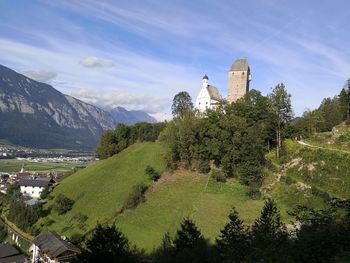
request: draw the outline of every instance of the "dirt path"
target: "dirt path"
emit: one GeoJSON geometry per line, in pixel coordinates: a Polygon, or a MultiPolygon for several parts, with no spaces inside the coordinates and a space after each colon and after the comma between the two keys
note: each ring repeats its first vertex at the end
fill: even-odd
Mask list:
{"type": "Polygon", "coordinates": [[[350,151],[343,150],[334,148],[323,147],[314,145],[312,145],[303,141],[297,141],[299,144],[304,146],[312,148],[321,149],[332,151],[340,152],[343,153],[350,154],[350,151]]]}

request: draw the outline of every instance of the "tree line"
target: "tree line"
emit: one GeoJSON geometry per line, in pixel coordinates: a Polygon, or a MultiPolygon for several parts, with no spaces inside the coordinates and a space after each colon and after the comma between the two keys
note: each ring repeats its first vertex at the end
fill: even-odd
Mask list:
{"type": "Polygon", "coordinates": [[[141,142],[148,141],[156,141],[160,133],[164,128],[166,124],[164,123],[156,123],[152,124],[150,123],[142,122],[134,125],[128,126],[124,124],[118,124],[114,130],[107,130],[102,134],[100,139],[96,148],[96,152],[97,156],[101,159],[105,159],[113,155],[118,153],[132,144],[139,141],[141,142]]]}
{"type": "Polygon", "coordinates": [[[348,79],[341,90],[339,94],[332,98],[325,98],[317,109],[313,110],[308,110],[304,112],[301,118],[298,118],[293,121],[293,125],[294,129],[299,131],[304,137],[309,137],[314,135],[315,133],[320,132],[331,131],[333,127],[345,121],[348,124],[350,124],[350,79],[348,79]]]}
{"type": "Polygon", "coordinates": [[[295,216],[300,225],[295,225],[292,230],[288,230],[281,220],[280,214],[276,204],[272,199],[267,199],[259,216],[252,225],[248,226],[241,220],[237,211],[233,208],[228,217],[228,223],[223,227],[214,243],[209,242],[202,234],[194,221],[188,218],[184,219],[173,237],[167,232],[163,238],[161,245],[153,251],[150,255],[146,255],[143,251],[131,245],[129,241],[115,225],[110,226],[98,224],[90,236],[81,243],[83,252],[77,260],[79,262],[156,262],[163,263],[198,262],[224,263],[281,262],[334,262],[341,259],[349,259],[350,254],[350,200],[342,201],[333,198],[329,209],[323,210],[316,210],[306,207],[298,206],[291,214],[295,216]]]}

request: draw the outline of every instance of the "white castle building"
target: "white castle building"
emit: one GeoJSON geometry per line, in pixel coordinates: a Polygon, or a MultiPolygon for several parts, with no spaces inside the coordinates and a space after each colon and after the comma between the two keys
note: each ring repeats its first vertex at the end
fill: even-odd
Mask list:
{"type": "Polygon", "coordinates": [[[222,99],[222,97],[219,92],[217,88],[213,86],[208,84],[209,79],[207,75],[205,75],[202,80],[202,87],[198,96],[197,95],[196,104],[196,108],[201,111],[203,112],[207,109],[213,109],[222,99]]]}
{"type": "MultiPolygon", "coordinates": [[[[237,59],[232,65],[228,73],[228,96],[227,101],[232,104],[245,95],[249,90],[249,84],[251,80],[251,75],[250,70],[247,59],[237,59]]],[[[215,108],[218,103],[223,100],[217,88],[208,84],[209,77],[205,75],[202,81],[202,87],[197,97],[196,102],[196,107],[199,111],[204,112],[207,108],[211,109],[215,108]]]]}

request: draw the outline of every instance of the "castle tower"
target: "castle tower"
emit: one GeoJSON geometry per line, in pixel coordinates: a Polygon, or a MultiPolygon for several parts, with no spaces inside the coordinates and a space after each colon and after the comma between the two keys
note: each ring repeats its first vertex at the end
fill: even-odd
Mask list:
{"type": "Polygon", "coordinates": [[[248,64],[247,59],[237,59],[232,65],[229,72],[228,73],[228,100],[230,103],[235,102],[240,98],[244,96],[249,90],[249,83],[251,79],[250,69],[248,64]]]}

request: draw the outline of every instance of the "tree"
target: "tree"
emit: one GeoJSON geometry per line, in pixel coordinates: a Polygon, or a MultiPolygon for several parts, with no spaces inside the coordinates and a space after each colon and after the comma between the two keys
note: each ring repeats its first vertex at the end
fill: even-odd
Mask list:
{"type": "Polygon", "coordinates": [[[271,105],[271,108],[275,118],[275,130],[277,147],[276,148],[276,153],[278,160],[280,156],[280,152],[282,148],[282,130],[287,123],[292,119],[293,113],[291,103],[291,95],[287,91],[283,83],[280,83],[274,88],[269,96],[271,105]]]}
{"type": "Polygon", "coordinates": [[[114,262],[123,263],[136,262],[136,251],[130,247],[129,242],[119,229],[117,229],[115,225],[109,226],[103,226],[100,224],[98,224],[93,231],[92,236],[86,241],[85,245],[86,249],[82,252],[81,258],[83,262],[114,262]]]}
{"type": "Polygon", "coordinates": [[[345,84],[339,95],[339,97],[340,105],[343,116],[343,120],[347,120],[350,119],[350,79],[348,79],[345,84]]]}
{"type": "Polygon", "coordinates": [[[53,206],[53,210],[57,212],[60,215],[65,213],[69,211],[72,207],[74,203],[74,200],[69,199],[69,198],[62,194],[60,194],[56,196],[55,201],[53,206]]]}
{"type": "MultiPolygon", "coordinates": [[[[252,253],[251,257],[254,262],[258,262],[262,260],[266,262],[278,262],[278,259],[280,259],[284,253],[288,242],[288,233],[284,225],[281,220],[280,215],[276,203],[271,199],[266,200],[260,216],[254,223],[251,230],[251,239],[252,253]]],[[[286,262],[288,263],[286,255],[285,258],[286,262]]]]}
{"type": "Polygon", "coordinates": [[[97,156],[101,159],[105,159],[117,153],[117,147],[115,135],[113,131],[111,130],[107,130],[102,134],[100,139],[97,145],[96,152],[97,156]]]}
{"type": "Polygon", "coordinates": [[[0,219],[0,242],[4,242],[7,236],[7,230],[5,225],[0,219]]]}
{"type": "Polygon", "coordinates": [[[192,99],[188,93],[184,91],[182,91],[175,95],[173,99],[172,109],[172,113],[174,117],[178,117],[178,116],[182,117],[184,113],[185,112],[193,109],[193,106],[192,99]]]}
{"type": "Polygon", "coordinates": [[[145,169],[146,176],[147,175],[148,175],[150,179],[154,181],[158,181],[160,177],[160,174],[152,167],[148,165],[147,165],[145,169]]]}
{"type": "Polygon", "coordinates": [[[249,253],[249,244],[248,233],[243,224],[243,221],[239,217],[237,211],[233,208],[230,213],[229,216],[230,221],[224,227],[221,231],[220,236],[216,240],[218,250],[221,258],[225,263],[236,262],[243,262],[249,253]]]}
{"type": "Polygon", "coordinates": [[[183,262],[197,262],[199,263],[206,262],[210,263],[215,262],[215,253],[210,247],[193,221],[187,218],[182,221],[180,228],[177,232],[176,236],[173,242],[173,253],[169,256],[172,256],[172,260],[170,262],[182,263],[183,262]]]}

